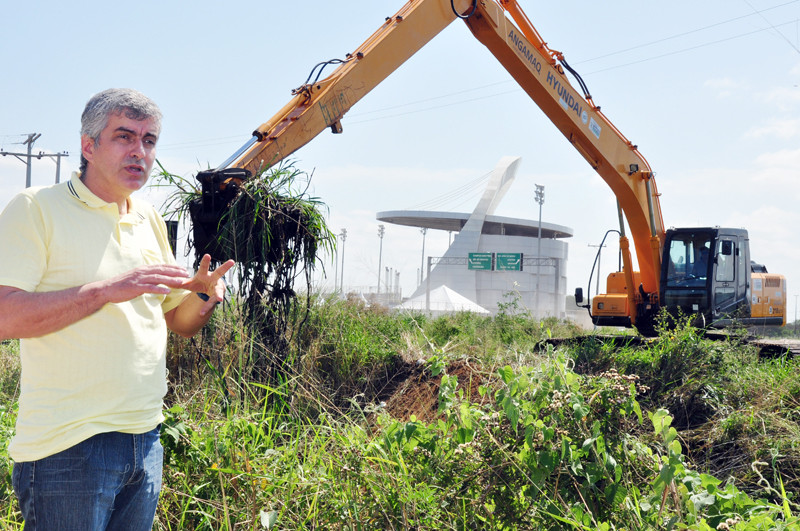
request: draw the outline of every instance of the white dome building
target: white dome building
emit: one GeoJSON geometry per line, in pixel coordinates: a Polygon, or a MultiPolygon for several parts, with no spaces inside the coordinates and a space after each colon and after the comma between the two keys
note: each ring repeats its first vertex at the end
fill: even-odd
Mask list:
{"type": "Polygon", "coordinates": [[[497,216],[493,214],[513,180],[521,157],[503,157],[493,171],[481,200],[471,214],[463,213],[418,211],[381,211],[376,216],[379,221],[408,226],[457,232],[450,246],[443,257],[427,257],[427,269],[423,282],[410,297],[412,308],[423,311],[436,312],[438,301],[430,295],[442,292],[436,288],[445,286],[495,315],[505,304],[510,312],[515,302],[520,311],[529,311],[536,317],[555,316],[561,318],[565,316],[566,292],[566,263],[568,256],[568,246],[564,239],[573,236],[572,228],[541,222],[541,242],[539,242],[539,221],[497,216]],[[541,243],[541,256],[537,253],[541,243]]]}

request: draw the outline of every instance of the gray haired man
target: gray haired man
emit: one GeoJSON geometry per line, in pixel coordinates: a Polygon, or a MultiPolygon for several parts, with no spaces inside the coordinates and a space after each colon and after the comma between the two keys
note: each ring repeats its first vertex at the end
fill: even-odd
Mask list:
{"type": "Polygon", "coordinates": [[[106,529],[151,530],[161,485],[162,457],[159,434],[166,383],[165,361],[167,329],[189,338],[204,326],[224,294],[223,275],[235,264],[231,260],[210,272],[208,255],[193,276],[174,262],[162,218],[154,208],[131,195],[146,183],[156,157],[156,146],[161,130],[161,112],[151,100],[133,89],[110,89],[92,96],[83,111],[81,134],[81,169],[67,182],[48,187],[27,189],[12,200],[0,216],[0,245],[11,259],[0,262],[0,339],[19,338],[22,367],[20,403],[15,435],[8,450],[15,462],[12,479],[27,529],[106,529]]]}

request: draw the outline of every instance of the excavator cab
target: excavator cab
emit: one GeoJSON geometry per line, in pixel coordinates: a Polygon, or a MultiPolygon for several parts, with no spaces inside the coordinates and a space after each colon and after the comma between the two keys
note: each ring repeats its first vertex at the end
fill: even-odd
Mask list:
{"type": "Polygon", "coordinates": [[[751,278],[749,240],[746,229],[696,228],[669,229],[666,234],[662,263],[660,303],[674,317],[693,316],[693,325],[700,327],[724,326],[733,319],[741,320],[750,318],[750,294],[751,278]]]}

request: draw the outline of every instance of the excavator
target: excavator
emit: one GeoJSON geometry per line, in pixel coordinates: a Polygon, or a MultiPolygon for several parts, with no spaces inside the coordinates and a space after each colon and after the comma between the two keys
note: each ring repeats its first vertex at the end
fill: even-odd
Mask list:
{"type": "MultiPolygon", "coordinates": [[[[620,223],[619,236],[622,271],[609,274],[606,294],[596,294],[586,306],[595,325],[634,327],[645,336],[653,332],[663,309],[670,315],[684,314],[701,327],[724,327],[736,323],[747,326],[784,325],[786,313],[786,277],[768,272],[764,266],[751,261],[747,230],[735,228],[710,227],[665,229],[653,170],[637,148],[610,121],[592,99],[582,79],[561,53],[548,47],[516,0],[410,0],[393,16],[387,17],[374,34],[344,59],[318,64],[304,84],[292,91],[292,98],[278,113],[255,129],[250,140],[217,168],[196,175],[202,186],[203,206],[202,221],[194,228],[213,235],[215,221],[242,182],[254,173],[277,164],[327,129],[336,134],[343,133],[342,119],[350,108],[451,23],[459,19],[487,48],[610,188],[617,199],[620,223]],[[337,64],[333,73],[322,79],[322,69],[329,64],[337,64]],[[631,238],[639,270],[634,271],[631,238]],[[581,92],[568,80],[567,72],[574,77],[581,92]],[[625,231],[625,220],[630,232],[630,239],[625,231]]],[[[575,302],[583,303],[583,291],[578,287],[575,302]]]]}

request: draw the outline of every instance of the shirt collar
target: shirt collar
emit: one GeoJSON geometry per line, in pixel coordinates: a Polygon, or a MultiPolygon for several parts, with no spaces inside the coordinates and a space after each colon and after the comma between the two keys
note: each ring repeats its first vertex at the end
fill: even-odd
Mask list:
{"type": "MultiPolygon", "coordinates": [[[[76,171],[72,173],[71,179],[67,184],[69,194],[89,207],[94,208],[102,208],[112,204],[95,195],[83,182],[80,178],[82,173],[76,171]]],[[[145,219],[137,207],[139,203],[130,196],[128,199],[128,213],[125,217],[129,216],[137,222],[145,219]]],[[[117,210],[117,205],[113,205],[115,210],[117,210]]]]}
{"type": "Polygon", "coordinates": [[[73,172],[70,180],[67,184],[68,192],[75,198],[90,207],[95,208],[100,208],[110,204],[96,195],[80,180],[81,172],[73,172]]]}

